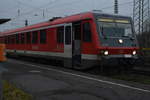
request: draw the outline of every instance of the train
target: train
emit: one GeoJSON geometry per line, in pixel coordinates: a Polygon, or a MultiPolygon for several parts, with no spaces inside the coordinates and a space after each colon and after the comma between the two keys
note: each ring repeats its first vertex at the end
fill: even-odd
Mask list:
{"type": "Polygon", "coordinates": [[[103,66],[108,65],[113,66],[123,64],[127,65],[131,65],[138,57],[138,52],[139,48],[134,30],[133,22],[131,17],[119,15],[103,13],[101,12],[89,11],[91,12],[86,12],[64,17],[57,17],[48,21],[28,26],[11,30],[5,31],[0,34],[0,42],[6,44],[6,53],[9,55],[18,55],[39,58],[46,59],[54,61],[61,62],[62,65],[66,67],[73,68],[79,70],[91,68],[95,66],[103,66]]]}

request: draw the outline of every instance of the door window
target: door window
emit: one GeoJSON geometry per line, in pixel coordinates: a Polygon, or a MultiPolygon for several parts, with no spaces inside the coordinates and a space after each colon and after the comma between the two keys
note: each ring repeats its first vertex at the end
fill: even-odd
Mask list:
{"type": "Polygon", "coordinates": [[[71,44],[71,26],[66,26],[65,31],[65,44],[69,44],[67,45],[71,44]]]}

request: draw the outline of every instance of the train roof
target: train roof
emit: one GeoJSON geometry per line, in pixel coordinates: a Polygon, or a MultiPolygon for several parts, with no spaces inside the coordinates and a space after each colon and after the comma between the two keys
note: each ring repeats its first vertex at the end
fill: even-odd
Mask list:
{"type": "Polygon", "coordinates": [[[27,31],[33,29],[40,28],[48,26],[60,24],[70,22],[78,21],[91,18],[92,19],[93,17],[93,20],[96,15],[96,17],[100,16],[103,17],[101,16],[110,17],[116,17],[121,18],[119,17],[124,18],[131,18],[129,17],[118,15],[112,14],[108,14],[100,12],[96,12],[92,11],[93,12],[86,12],[82,13],[69,16],[62,18],[57,19],[53,21],[48,21],[32,25],[20,28],[10,30],[3,32],[0,33],[0,36],[5,35],[10,35],[12,33],[20,33],[24,31],[27,31]]]}

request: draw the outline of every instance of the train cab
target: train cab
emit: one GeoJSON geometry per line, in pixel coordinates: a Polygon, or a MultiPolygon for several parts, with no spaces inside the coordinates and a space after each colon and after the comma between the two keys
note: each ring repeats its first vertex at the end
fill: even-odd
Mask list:
{"type": "Polygon", "coordinates": [[[102,59],[106,59],[103,61],[108,64],[110,63],[108,61],[110,60],[112,63],[109,64],[117,64],[115,63],[120,64],[118,63],[129,65],[132,63],[134,63],[137,58],[138,46],[133,24],[132,19],[129,17],[122,16],[116,15],[95,14],[96,18],[97,32],[98,32],[99,40],[100,44],[99,49],[102,59]]]}

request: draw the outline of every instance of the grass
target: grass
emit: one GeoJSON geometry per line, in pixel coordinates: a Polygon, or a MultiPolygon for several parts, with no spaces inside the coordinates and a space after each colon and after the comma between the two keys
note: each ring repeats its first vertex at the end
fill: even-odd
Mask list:
{"type": "Polygon", "coordinates": [[[20,89],[17,88],[13,85],[6,81],[3,81],[3,100],[33,100],[31,95],[30,94],[26,93],[20,89]]]}

